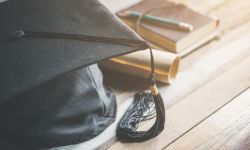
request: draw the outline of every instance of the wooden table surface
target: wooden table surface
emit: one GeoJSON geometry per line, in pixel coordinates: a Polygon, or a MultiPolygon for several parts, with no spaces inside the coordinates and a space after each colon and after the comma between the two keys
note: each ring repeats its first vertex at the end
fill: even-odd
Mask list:
{"type": "MultiPolygon", "coordinates": [[[[183,3],[203,13],[205,13],[220,19],[220,24],[221,38],[205,45],[200,48],[186,57],[182,58],[180,70],[176,80],[170,85],[160,85],[160,91],[165,101],[166,111],[166,122],[164,131],[159,135],[151,140],[139,143],[122,143],[116,140],[115,135],[115,130],[117,122],[128,106],[130,105],[135,88],[127,86],[123,86],[126,81],[132,83],[134,79],[125,79],[116,81],[116,84],[122,88],[117,88],[118,108],[118,115],[115,123],[97,137],[89,141],[75,145],[63,147],[60,149],[99,149],[122,150],[128,149],[141,150],[150,150],[169,149],[173,150],[210,149],[232,150],[237,149],[250,150],[250,0],[171,0],[175,2],[183,3]]],[[[100,0],[113,12],[115,12],[139,1],[140,0],[100,0]]],[[[142,124],[143,128],[147,128],[150,123],[148,124],[142,124]]]]}

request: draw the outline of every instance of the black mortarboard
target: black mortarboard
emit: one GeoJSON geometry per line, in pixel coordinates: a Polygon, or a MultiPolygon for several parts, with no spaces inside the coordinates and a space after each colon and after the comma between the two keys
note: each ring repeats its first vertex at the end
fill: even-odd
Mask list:
{"type": "Polygon", "coordinates": [[[78,143],[89,139],[97,135],[115,120],[116,106],[115,97],[112,92],[103,86],[102,79],[102,75],[96,63],[102,60],[112,57],[148,48],[147,44],[138,36],[121,22],[96,0],[10,0],[0,4],[0,18],[1,22],[0,31],[0,110],[0,119],[2,120],[0,126],[0,144],[8,145],[8,144],[26,148],[43,148],[78,143]]]}

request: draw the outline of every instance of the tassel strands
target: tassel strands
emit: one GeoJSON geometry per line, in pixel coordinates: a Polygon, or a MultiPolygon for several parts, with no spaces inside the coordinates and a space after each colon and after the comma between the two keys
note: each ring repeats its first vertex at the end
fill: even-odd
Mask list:
{"type": "Polygon", "coordinates": [[[138,93],[136,94],[132,104],[128,110],[126,112],[122,118],[117,128],[117,138],[123,142],[142,142],[150,139],[156,136],[161,133],[161,132],[164,128],[165,120],[165,113],[164,104],[161,96],[157,89],[155,84],[149,87],[151,87],[151,92],[146,92],[138,93]],[[156,112],[156,119],[154,125],[147,131],[136,131],[139,125],[139,123],[153,118],[155,115],[152,118],[152,113],[154,115],[156,112]],[[150,103],[154,102],[154,109],[153,113],[152,112],[152,107],[149,107],[150,103]],[[139,105],[144,106],[140,109],[139,105]]]}

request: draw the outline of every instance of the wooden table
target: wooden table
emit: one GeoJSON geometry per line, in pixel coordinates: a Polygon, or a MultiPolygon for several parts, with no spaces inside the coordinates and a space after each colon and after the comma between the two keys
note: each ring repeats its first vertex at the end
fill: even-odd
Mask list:
{"type": "MultiPolygon", "coordinates": [[[[123,87],[124,83],[132,78],[117,81],[115,85],[121,85],[122,89],[117,90],[118,98],[118,114],[117,121],[100,135],[92,140],[80,144],[63,147],[59,149],[92,149],[96,148],[100,149],[121,150],[126,149],[145,150],[172,149],[176,150],[203,149],[240,149],[245,150],[250,149],[250,0],[171,0],[179,3],[183,3],[199,11],[216,17],[220,19],[221,23],[219,28],[222,34],[220,39],[209,43],[182,59],[180,71],[177,78],[171,86],[165,85],[161,85],[160,90],[165,101],[166,109],[166,121],[165,130],[157,137],[145,142],[139,143],[122,143],[116,140],[115,135],[115,130],[117,122],[126,109],[131,104],[133,94],[135,90],[127,86],[123,87]]],[[[139,0],[101,0],[110,10],[114,12],[137,2],[139,0]]],[[[144,128],[150,125],[144,124],[144,128]]]]}

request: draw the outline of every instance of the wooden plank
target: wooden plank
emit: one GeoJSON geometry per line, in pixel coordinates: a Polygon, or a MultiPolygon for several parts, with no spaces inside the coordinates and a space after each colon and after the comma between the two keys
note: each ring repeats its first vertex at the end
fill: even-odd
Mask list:
{"type": "Polygon", "coordinates": [[[224,32],[228,31],[240,25],[245,23],[250,20],[250,8],[249,10],[250,5],[250,1],[248,0],[231,0],[223,5],[223,7],[219,7],[219,8],[209,13],[210,15],[218,17],[221,21],[220,25],[220,29],[224,32]]]}
{"type": "Polygon", "coordinates": [[[229,149],[227,150],[240,149],[245,150],[250,149],[250,89],[249,89],[237,97],[231,102],[220,110],[211,116],[189,132],[183,136],[178,140],[174,143],[164,150],[174,150],[183,149],[187,150],[196,149],[229,149]]]}
{"type": "Polygon", "coordinates": [[[220,7],[226,3],[230,1],[228,0],[211,0],[207,1],[197,0],[169,0],[177,3],[181,3],[187,5],[193,9],[194,9],[200,12],[207,13],[214,10],[215,9],[216,9],[220,7]]]}
{"type": "Polygon", "coordinates": [[[153,139],[145,142],[139,143],[124,143],[118,142],[110,147],[109,150],[113,150],[120,149],[118,150],[130,149],[138,150],[142,149],[144,150],[157,149],[161,149],[169,145],[179,138],[187,132],[223,106],[223,105],[227,103],[234,97],[244,90],[249,87],[250,83],[250,56],[248,53],[248,57],[232,68],[224,72],[210,82],[204,85],[189,95],[181,101],[170,108],[166,110],[166,121],[165,130],[159,135],[153,139]]]}
{"type": "Polygon", "coordinates": [[[229,33],[224,35],[219,41],[215,41],[181,60],[181,64],[179,73],[176,79],[171,86],[164,86],[160,87],[160,91],[165,99],[168,101],[165,101],[167,108],[170,107],[187,95],[197,89],[202,85],[218,75],[219,74],[230,67],[238,61],[242,59],[241,57],[244,56],[244,52],[248,53],[248,49],[250,46],[250,42],[248,45],[248,39],[250,39],[250,31],[248,31],[250,27],[250,21],[249,23],[237,29],[232,31],[229,33]],[[245,35],[242,35],[245,31],[245,35]]]}

